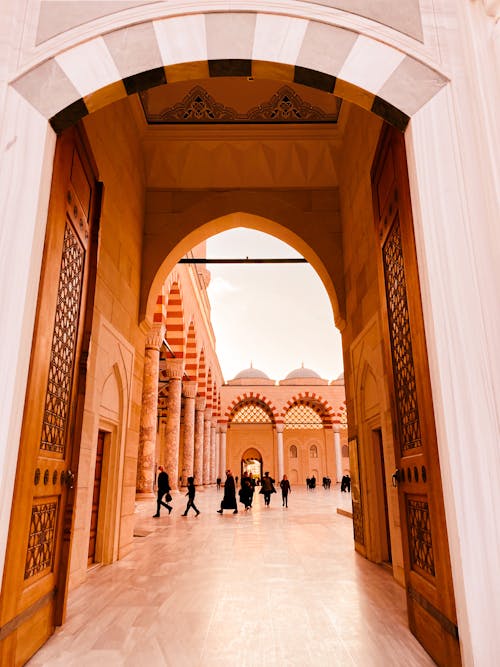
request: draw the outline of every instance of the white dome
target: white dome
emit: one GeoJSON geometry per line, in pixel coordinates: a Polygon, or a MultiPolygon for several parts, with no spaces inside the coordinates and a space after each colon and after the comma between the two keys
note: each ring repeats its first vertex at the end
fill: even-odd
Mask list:
{"type": "Polygon", "coordinates": [[[303,366],[292,371],[286,376],[285,380],[294,379],[303,379],[310,378],[321,379],[320,375],[319,375],[314,371],[310,369],[306,368],[302,365],[303,366]]]}
{"type": "Polygon", "coordinates": [[[256,378],[269,380],[270,378],[264,372],[254,368],[250,366],[250,368],[241,371],[232,379],[236,380],[241,379],[256,379],[256,378]]]}

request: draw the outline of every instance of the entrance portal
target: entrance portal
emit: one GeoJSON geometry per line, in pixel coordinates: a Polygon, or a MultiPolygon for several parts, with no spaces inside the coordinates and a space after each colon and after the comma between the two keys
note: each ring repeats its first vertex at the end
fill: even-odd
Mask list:
{"type": "Polygon", "coordinates": [[[247,449],[242,456],[241,463],[241,476],[242,478],[245,472],[249,474],[254,480],[261,480],[263,473],[263,464],[262,457],[258,450],[254,448],[247,449]]]}

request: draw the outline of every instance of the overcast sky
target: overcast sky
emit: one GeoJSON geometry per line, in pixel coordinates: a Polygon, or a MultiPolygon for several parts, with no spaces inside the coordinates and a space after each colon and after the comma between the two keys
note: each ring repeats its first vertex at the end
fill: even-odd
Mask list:
{"type": "MultiPolygon", "coordinates": [[[[241,370],[252,365],[276,380],[283,379],[288,373],[302,365],[315,371],[322,377],[329,380],[337,378],[343,371],[340,334],[334,325],[331,306],[325,289],[317,274],[309,264],[271,265],[214,265],[207,266],[212,276],[208,291],[212,309],[212,321],[216,337],[216,349],[225,380],[230,380],[241,370]]],[[[238,228],[214,236],[207,241],[207,258],[256,258],[301,257],[291,247],[273,237],[253,230],[238,228]]]]}

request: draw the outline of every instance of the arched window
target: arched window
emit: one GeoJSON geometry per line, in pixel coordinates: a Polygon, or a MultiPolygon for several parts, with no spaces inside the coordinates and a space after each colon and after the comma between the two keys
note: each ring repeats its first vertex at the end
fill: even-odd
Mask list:
{"type": "Polygon", "coordinates": [[[302,404],[295,404],[287,411],[285,419],[285,429],[322,429],[323,425],[321,416],[312,407],[302,404]]]}
{"type": "Polygon", "coordinates": [[[296,445],[291,445],[290,448],[290,458],[297,458],[297,449],[296,445]]]}
{"type": "Polygon", "coordinates": [[[248,402],[237,408],[230,421],[234,423],[271,423],[271,418],[264,406],[254,402],[248,402]]]}
{"type": "Polygon", "coordinates": [[[310,458],[318,458],[318,449],[316,445],[311,445],[310,450],[310,458]]]}

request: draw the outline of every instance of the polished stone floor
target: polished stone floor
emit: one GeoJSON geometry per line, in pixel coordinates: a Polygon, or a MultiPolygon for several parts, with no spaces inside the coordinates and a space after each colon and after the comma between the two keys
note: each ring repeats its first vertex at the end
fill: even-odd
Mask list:
{"type": "Polygon", "coordinates": [[[296,666],[425,667],[434,663],[407,629],[404,593],[387,570],[360,557],[353,551],[352,520],[336,512],[337,507],[349,508],[349,496],[339,493],[338,486],[330,491],[293,488],[288,509],[283,509],[278,495],[272,497],[271,506],[265,509],[262,496],[256,494],[253,509],[247,512],[216,514],[221,495],[214,489],[199,492],[195,501],[202,514],[183,517],[185,497],[174,495],[174,511],[152,519],[154,501],[137,503],[135,545],[132,553],[114,565],[95,568],[89,573],[88,582],[70,594],[67,621],[29,663],[30,667],[73,665],[201,667],[281,667],[296,666]]]}

